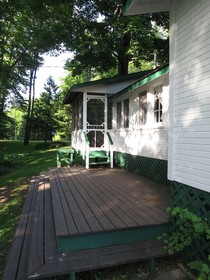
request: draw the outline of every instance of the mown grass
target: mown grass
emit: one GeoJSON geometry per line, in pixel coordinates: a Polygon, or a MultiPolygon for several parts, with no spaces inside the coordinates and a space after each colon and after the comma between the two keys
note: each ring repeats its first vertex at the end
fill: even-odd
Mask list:
{"type": "MultiPolygon", "coordinates": [[[[17,223],[22,210],[23,204],[25,200],[30,179],[32,176],[37,175],[41,172],[49,170],[47,168],[56,166],[56,148],[48,149],[36,148],[39,146],[37,142],[30,142],[29,146],[24,146],[22,141],[0,141],[0,153],[4,156],[4,160],[12,163],[13,169],[10,169],[8,173],[0,176],[0,279],[2,279],[3,272],[5,267],[8,255],[11,245],[17,223]]],[[[6,168],[4,172],[8,172],[6,168]]]]}

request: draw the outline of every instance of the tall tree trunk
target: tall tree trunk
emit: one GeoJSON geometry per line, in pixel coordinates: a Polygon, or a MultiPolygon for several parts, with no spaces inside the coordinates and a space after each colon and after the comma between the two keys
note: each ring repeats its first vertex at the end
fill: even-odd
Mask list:
{"type": "Polygon", "coordinates": [[[131,40],[131,34],[132,33],[128,32],[124,34],[124,35],[121,39],[120,49],[118,55],[118,75],[126,75],[128,74],[129,56],[128,51],[130,46],[131,40]]]}
{"type": "Polygon", "coordinates": [[[28,106],[27,115],[25,128],[24,145],[28,145],[29,143],[30,135],[31,119],[31,114],[32,98],[32,91],[33,75],[33,68],[30,72],[29,90],[29,92],[28,106]]]}
{"type": "Polygon", "coordinates": [[[38,53],[37,52],[34,58],[35,64],[34,62],[34,67],[30,72],[29,90],[29,95],[28,108],[26,122],[25,130],[24,145],[28,145],[29,144],[31,129],[31,120],[33,116],[34,107],[35,93],[35,84],[37,68],[38,53]]]}

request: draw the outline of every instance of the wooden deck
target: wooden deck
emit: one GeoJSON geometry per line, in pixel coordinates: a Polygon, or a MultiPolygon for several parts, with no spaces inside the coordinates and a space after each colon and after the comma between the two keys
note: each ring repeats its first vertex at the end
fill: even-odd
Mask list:
{"type": "Polygon", "coordinates": [[[39,278],[48,277],[121,264],[138,261],[148,258],[155,258],[166,254],[162,247],[162,243],[156,240],[157,236],[167,230],[168,217],[164,210],[169,206],[169,187],[151,181],[120,169],[93,169],[87,170],[81,167],[52,168],[47,174],[43,174],[32,183],[30,199],[26,206],[27,220],[25,217],[25,229],[23,225],[16,238],[22,242],[14,242],[16,247],[12,248],[9,261],[4,276],[4,280],[39,278]],[[21,253],[18,256],[17,243],[21,253]],[[18,264],[23,267],[17,271],[18,264]],[[14,255],[16,259],[16,265],[14,265],[14,255]],[[27,261],[23,264],[22,259],[27,261]],[[25,248],[23,252],[21,248],[25,248]]]}

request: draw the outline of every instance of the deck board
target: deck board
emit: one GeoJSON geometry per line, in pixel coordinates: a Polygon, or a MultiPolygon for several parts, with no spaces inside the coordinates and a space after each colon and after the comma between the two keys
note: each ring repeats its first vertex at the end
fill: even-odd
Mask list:
{"type": "Polygon", "coordinates": [[[124,170],[96,169],[87,170],[81,167],[73,167],[69,168],[55,168],[32,179],[23,211],[16,234],[6,270],[3,279],[8,280],[38,279],[46,277],[56,276],[68,273],[83,271],[123,264],[166,255],[162,241],[156,240],[157,235],[167,231],[168,218],[164,211],[169,203],[169,187],[154,183],[124,170]]]}
{"type": "Polygon", "coordinates": [[[55,219],[56,232],[57,236],[71,236],[94,233],[112,230],[120,230],[133,228],[141,226],[156,225],[168,222],[168,216],[165,212],[165,208],[169,203],[169,187],[158,184],[121,169],[95,169],[87,170],[81,167],[70,168],[66,167],[59,169],[53,170],[52,191],[52,201],[57,206],[53,206],[55,219]],[[58,219],[61,215],[65,218],[58,219]]]}

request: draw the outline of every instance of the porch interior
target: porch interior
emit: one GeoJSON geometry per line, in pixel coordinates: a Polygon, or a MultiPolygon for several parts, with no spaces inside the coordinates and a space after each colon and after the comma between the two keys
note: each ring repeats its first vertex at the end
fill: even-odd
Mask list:
{"type": "MultiPolygon", "coordinates": [[[[23,243],[19,245],[21,253],[17,262],[26,267],[19,267],[20,278],[15,279],[42,278],[72,273],[139,261],[163,256],[167,254],[163,247],[162,241],[157,240],[157,236],[168,230],[168,217],[164,210],[169,206],[169,186],[162,185],[121,169],[98,168],[86,169],[80,166],[64,167],[51,169],[48,173],[40,175],[32,180],[25,208],[24,220],[27,211],[28,215],[23,243]]],[[[10,268],[8,264],[5,274],[4,280],[10,279],[14,268],[14,259],[10,268]]],[[[13,248],[11,252],[18,259],[17,248],[13,248]]],[[[20,230],[17,237],[20,244],[20,230]]]]}

